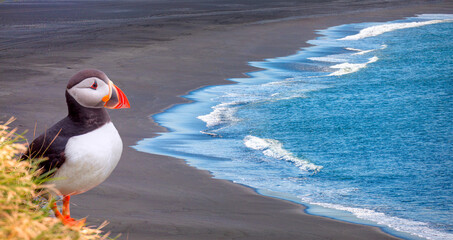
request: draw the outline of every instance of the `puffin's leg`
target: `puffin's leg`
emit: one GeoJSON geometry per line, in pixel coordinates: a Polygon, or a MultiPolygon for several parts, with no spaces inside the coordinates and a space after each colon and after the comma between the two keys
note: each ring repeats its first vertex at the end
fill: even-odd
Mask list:
{"type": "Polygon", "coordinates": [[[66,195],[68,196],[64,196],[63,201],[63,209],[62,207],[63,216],[66,218],[70,218],[70,195],[66,195]]]}
{"type": "Polygon", "coordinates": [[[56,202],[53,202],[51,206],[51,208],[53,211],[56,217],[63,221],[64,219],[63,215],[60,212],[57,206],[56,202]]]}
{"type": "Polygon", "coordinates": [[[52,209],[54,212],[56,217],[60,219],[62,223],[69,226],[74,227],[80,228],[84,226],[86,219],[84,218],[76,221],[76,220],[70,217],[70,196],[68,195],[69,196],[64,196],[63,201],[63,206],[62,210],[63,214],[61,214],[55,202],[52,205],[52,209]]]}

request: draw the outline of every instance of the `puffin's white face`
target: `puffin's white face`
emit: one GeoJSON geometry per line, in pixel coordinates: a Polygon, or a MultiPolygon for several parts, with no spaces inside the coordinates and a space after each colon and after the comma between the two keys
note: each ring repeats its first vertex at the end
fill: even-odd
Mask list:
{"type": "MultiPolygon", "coordinates": [[[[104,81],[96,77],[91,77],[83,80],[79,83],[75,85],[71,88],[67,90],[70,95],[80,104],[85,107],[90,108],[102,108],[111,95],[111,86],[104,81]]],[[[109,83],[112,82],[108,79],[109,83]]]]}
{"type": "Polygon", "coordinates": [[[128,108],[130,107],[129,101],[123,91],[119,88],[101,71],[94,69],[88,69],[77,72],[69,81],[66,89],[69,95],[82,106],[88,108],[101,108],[103,107],[111,109],[128,108]]]}

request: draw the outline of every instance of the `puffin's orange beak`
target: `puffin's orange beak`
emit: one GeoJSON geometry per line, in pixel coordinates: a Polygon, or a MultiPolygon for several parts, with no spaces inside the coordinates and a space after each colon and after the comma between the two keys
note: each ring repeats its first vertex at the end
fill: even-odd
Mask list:
{"type": "Polygon", "coordinates": [[[104,107],[111,109],[128,108],[130,108],[130,104],[124,92],[110,81],[109,84],[110,90],[108,95],[104,96],[103,101],[105,102],[104,107]]]}

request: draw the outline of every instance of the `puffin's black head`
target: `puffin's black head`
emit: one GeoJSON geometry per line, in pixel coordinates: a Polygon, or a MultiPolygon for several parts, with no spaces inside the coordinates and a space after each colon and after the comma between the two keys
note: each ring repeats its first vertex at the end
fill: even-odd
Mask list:
{"type": "Polygon", "coordinates": [[[112,109],[125,108],[129,108],[130,106],[129,102],[125,94],[108,78],[104,72],[94,69],[87,69],[79,72],[70,79],[67,86],[67,92],[81,105],[88,108],[100,108],[104,107],[112,109]]]}

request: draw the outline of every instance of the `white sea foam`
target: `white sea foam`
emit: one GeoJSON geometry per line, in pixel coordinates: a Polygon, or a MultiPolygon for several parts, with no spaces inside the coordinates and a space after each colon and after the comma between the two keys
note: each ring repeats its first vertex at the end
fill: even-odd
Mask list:
{"type": "Polygon", "coordinates": [[[434,20],[418,22],[398,23],[392,23],[374,26],[363,29],[357,34],[344,37],[338,40],[355,40],[362,39],[364,38],[377,36],[387,32],[391,32],[392,31],[401,29],[418,27],[427,25],[440,23],[450,21],[452,21],[451,20],[444,20],[434,20]]]}
{"type": "Polygon", "coordinates": [[[362,208],[348,207],[337,204],[324,203],[309,201],[311,200],[304,197],[300,197],[302,201],[307,202],[311,204],[318,205],[324,207],[352,213],[357,218],[374,222],[380,225],[386,226],[399,231],[409,233],[416,236],[423,238],[435,240],[448,239],[453,239],[453,234],[443,232],[430,228],[428,223],[420,222],[387,215],[383,213],[368,209],[362,208]]]}
{"type": "Polygon", "coordinates": [[[329,62],[334,63],[343,62],[347,61],[346,58],[340,58],[339,56],[340,54],[336,55],[331,55],[323,57],[312,57],[308,58],[309,60],[323,62],[329,62]]]}
{"type": "Polygon", "coordinates": [[[265,83],[260,86],[265,87],[272,87],[279,86],[286,87],[291,86],[291,87],[297,82],[296,78],[287,78],[282,81],[277,81],[265,83]]]}
{"type": "Polygon", "coordinates": [[[264,155],[275,159],[288,161],[293,163],[302,170],[307,171],[312,171],[317,172],[322,169],[322,166],[318,166],[306,160],[295,157],[292,153],[283,148],[283,144],[277,140],[271,139],[265,139],[254,136],[249,135],[244,138],[244,142],[245,146],[251,149],[262,151],[264,155]]]}
{"type": "Polygon", "coordinates": [[[328,75],[331,76],[339,76],[356,72],[363,68],[364,68],[370,63],[376,62],[379,58],[375,56],[371,58],[370,58],[368,62],[364,63],[343,63],[331,66],[330,68],[338,69],[340,69],[328,75]]]}
{"type": "Polygon", "coordinates": [[[453,14],[420,14],[417,17],[417,19],[436,20],[453,20],[453,14]]]}
{"type": "Polygon", "coordinates": [[[237,102],[232,102],[230,103],[222,103],[211,108],[215,109],[214,110],[208,114],[196,117],[199,119],[205,122],[208,128],[223,124],[227,124],[232,122],[236,122],[240,120],[239,118],[235,117],[235,113],[237,112],[238,108],[233,106],[240,104],[237,102]]]}
{"type": "Polygon", "coordinates": [[[377,49],[365,50],[358,49],[352,48],[347,48],[345,49],[351,51],[355,51],[357,52],[351,55],[361,55],[371,52],[375,51],[377,49]]]}
{"type": "Polygon", "coordinates": [[[356,51],[359,52],[364,50],[353,48],[348,48],[350,47],[344,49],[346,49],[347,50],[352,51],[356,51]]]}

